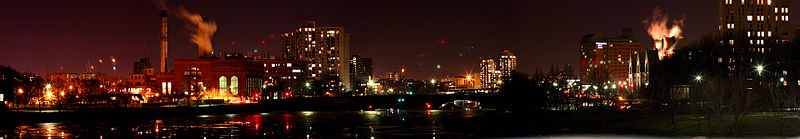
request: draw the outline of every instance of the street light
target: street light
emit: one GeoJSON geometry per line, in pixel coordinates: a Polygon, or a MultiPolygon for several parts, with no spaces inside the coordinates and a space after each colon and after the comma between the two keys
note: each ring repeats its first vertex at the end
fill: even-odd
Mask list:
{"type": "Polygon", "coordinates": [[[697,81],[701,81],[702,80],[702,76],[698,75],[696,76],[695,77],[696,82],[697,81]]]}
{"type": "Polygon", "coordinates": [[[756,68],[756,70],[759,74],[759,76],[764,69],[764,66],[760,65],[758,65],[754,68],[756,68]]]}

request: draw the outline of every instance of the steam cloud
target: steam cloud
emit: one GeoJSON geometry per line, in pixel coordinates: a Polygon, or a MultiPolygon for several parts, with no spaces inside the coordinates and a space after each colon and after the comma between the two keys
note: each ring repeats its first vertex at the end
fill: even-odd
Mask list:
{"type": "Polygon", "coordinates": [[[682,38],[682,30],[681,28],[684,24],[684,18],[672,20],[672,25],[668,27],[669,15],[663,14],[661,8],[657,7],[653,10],[653,15],[647,19],[642,22],[647,26],[648,33],[655,41],[655,47],[658,51],[659,57],[660,59],[666,56],[671,55],[675,47],[676,43],[671,42],[667,43],[663,43],[662,40],[669,40],[670,38],[676,40],[676,41],[682,38]]]}
{"type": "Polygon", "coordinates": [[[198,46],[198,52],[199,50],[198,56],[203,57],[212,55],[213,49],[211,39],[216,31],[217,30],[217,26],[215,22],[209,20],[207,21],[200,15],[195,13],[191,13],[183,8],[178,9],[178,15],[183,18],[190,22],[190,26],[187,28],[196,32],[190,35],[192,38],[192,42],[198,46]]]}

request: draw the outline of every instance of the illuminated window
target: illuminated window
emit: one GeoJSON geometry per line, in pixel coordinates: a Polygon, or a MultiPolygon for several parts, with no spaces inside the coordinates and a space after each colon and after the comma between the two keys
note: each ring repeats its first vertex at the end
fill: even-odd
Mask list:
{"type": "Polygon", "coordinates": [[[224,76],[223,76],[219,78],[219,92],[222,93],[227,93],[227,78],[224,76]]]}
{"type": "Polygon", "coordinates": [[[167,86],[166,82],[162,82],[162,93],[165,94],[167,93],[167,86]]]}
{"type": "Polygon", "coordinates": [[[171,82],[167,82],[167,92],[169,93],[173,92],[171,91],[172,83],[171,82]]]}
{"type": "Polygon", "coordinates": [[[236,76],[232,76],[234,77],[231,77],[231,81],[230,86],[232,96],[233,95],[238,95],[238,78],[236,76]]]}
{"type": "Polygon", "coordinates": [[[751,15],[749,15],[745,18],[747,18],[747,21],[752,21],[753,20],[753,16],[751,15]]]}

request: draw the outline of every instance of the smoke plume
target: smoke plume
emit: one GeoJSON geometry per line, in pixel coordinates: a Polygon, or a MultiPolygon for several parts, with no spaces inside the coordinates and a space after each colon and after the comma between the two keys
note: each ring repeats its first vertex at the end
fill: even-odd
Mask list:
{"type": "Polygon", "coordinates": [[[658,50],[660,59],[666,56],[670,56],[675,48],[677,40],[682,39],[682,30],[681,28],[684,24],[684,18],[671,20],[672,21],[671,26],[667,25],[670,20],[669,15],[663,14],[661,9],[658,7],[656,7],[653,12],[652,16],[644,20],[643,23],[647,26],[647,30],[649,34],[655,41],[655,48],[658,50]],[[663,40],[672,40],[676,42],[665,41],[663,40]]]}
{"type": "Polygon", "coordinates": [[[160,9],[158,10],[168,10],[167,4],[167,0],[151,0],[152,3],[160,9]]]}
{"type": "Polygon", "coordinates": [[[213,49],[211,39],[216,31],[218,26],[213,21],[207,20],[200,15],[195,13],[191,13],[184,9],[185,8],[180,8],[178,12],[179,16],[187,20],[190,24],[187,28],[194,31],[194,33],[190,35],[192,38],[192,42],[198,46],[199,51],[198,56],[202,57],[211,56],[213,49]]]}

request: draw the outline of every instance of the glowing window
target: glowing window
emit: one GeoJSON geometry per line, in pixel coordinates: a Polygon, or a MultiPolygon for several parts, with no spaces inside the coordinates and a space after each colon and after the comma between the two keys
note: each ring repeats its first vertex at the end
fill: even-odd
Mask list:
{"type": "Polygon", "coordinates": [[[224,76],[223,76],[219,78],[219,92],[222,93],[227,93],[228,90],[227,89],[228,85],[227,87],[227,78],[224,76]]]}
{"type": "Polygon", "coordinates": [[[238,95],[238,78],[236,76],[232,76],[230,80],[231,80],[230,86],[231,94],[234,95],[238,95]]]}

